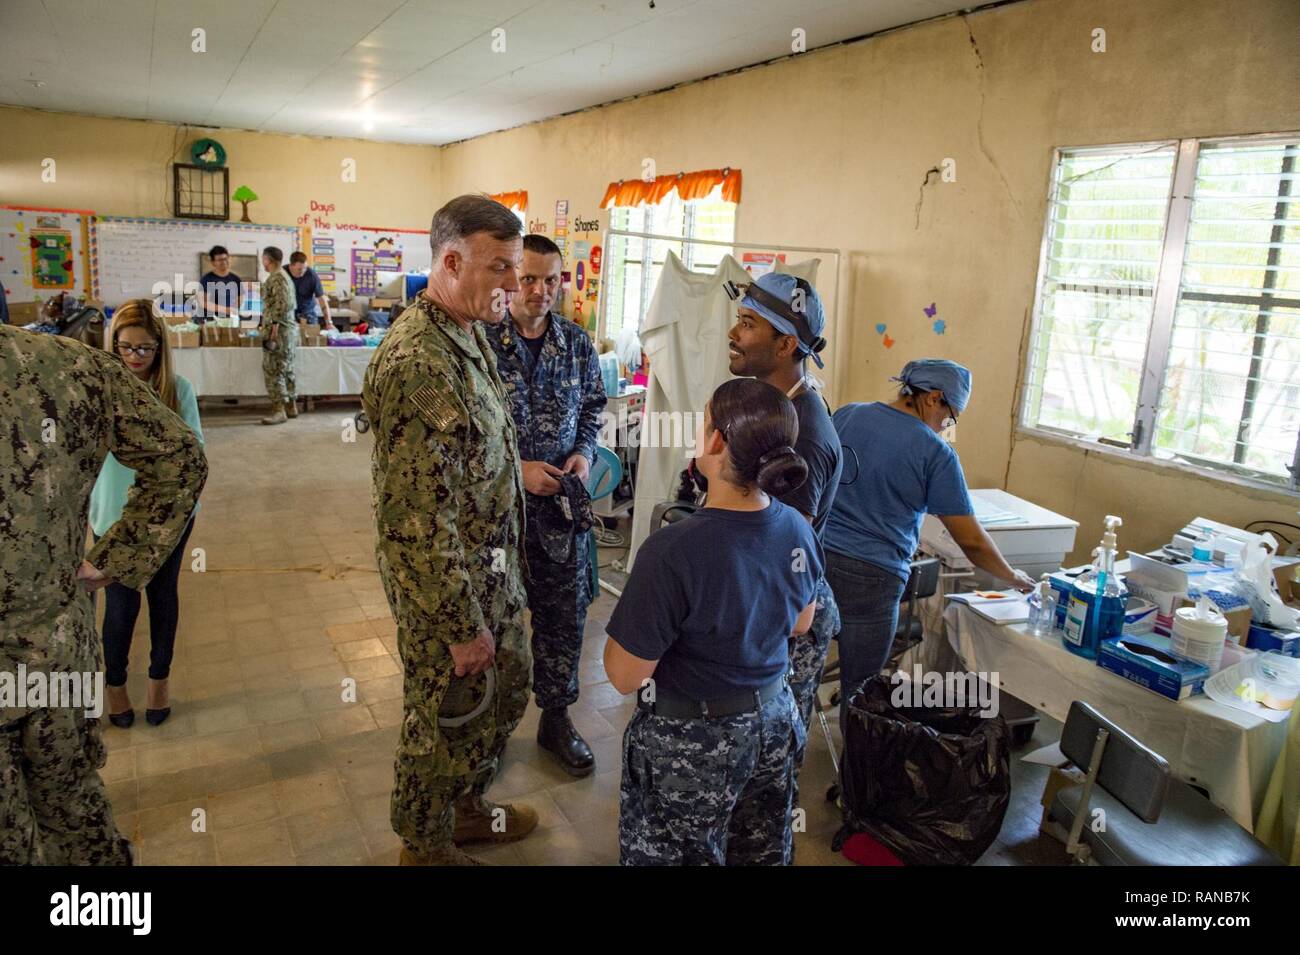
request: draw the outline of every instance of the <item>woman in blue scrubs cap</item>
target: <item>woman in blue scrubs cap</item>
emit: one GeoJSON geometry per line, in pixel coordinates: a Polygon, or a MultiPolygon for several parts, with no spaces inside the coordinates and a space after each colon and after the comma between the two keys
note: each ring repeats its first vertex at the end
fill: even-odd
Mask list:
{"type": "Polygon", "coordinates": [[[899,606],[926,512],[938,518],[974,565],[1026,592],[1033,587],[1032,578],[1010,567],[975,517],[958,456],[939,435],[964,411],[971,393],[971,374],[964,366],[939,358],[910,361],[895,380],[900,383],[898,397],[892,402],[855,403],[842,406],[832,417],[845,453],[844,478],[835,498],[825,530],[826,576],[839,604],[842,620],[839,651],[842,686],[846,691],[881,671],[887,661],[897,623],[899,606]]]}

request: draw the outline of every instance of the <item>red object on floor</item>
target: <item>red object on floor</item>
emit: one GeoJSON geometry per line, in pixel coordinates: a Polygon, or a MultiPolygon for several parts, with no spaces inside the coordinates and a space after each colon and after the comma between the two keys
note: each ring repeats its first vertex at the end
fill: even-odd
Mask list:
{"type": "Polygon", "coordinates": [[[845,858],[859,865],[868,866],[905,866],[904,862],[889,849],[866,833],[853,833],[846,839],[841,850],[845,858]]]}

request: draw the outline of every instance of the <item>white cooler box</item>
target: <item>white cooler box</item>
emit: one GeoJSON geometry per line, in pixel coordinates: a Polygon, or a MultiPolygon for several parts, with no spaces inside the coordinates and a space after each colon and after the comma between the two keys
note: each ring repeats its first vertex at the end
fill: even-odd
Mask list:
{"type": "MultiPolygon", "coordinates": [[[[1010,565],[1023,571],[1035,579],[1061,568],[1066,554],[1073,551],[1078,522],[998,489],[971,489],[970,494],[975,505],[976,516],[1010,565]]],[[[955,570],[972,570],[976,588],[1001,588],[1007,586],[983,571],[974,568],[938,518],[926,514],[921,531],[921,550],[941,558],[946,567],[955,570]]]]}

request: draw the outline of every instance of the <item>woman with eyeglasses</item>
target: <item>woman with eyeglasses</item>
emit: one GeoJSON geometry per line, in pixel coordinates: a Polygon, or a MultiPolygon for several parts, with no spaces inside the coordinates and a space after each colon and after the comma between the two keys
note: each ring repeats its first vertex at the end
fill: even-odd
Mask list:
{"type": "Polygon", "coordinates": [[[961,364],[939,359],[910,361],[893,381],[899,382],[898,396],[893,402],[851,403],[837,410],[832,419],[845,453],[843,475],[825,529],[827,579],[840,606],[842,629],[839,638],[841,684],[845,693],[881,671],[887,662],[898,620],[898,613],[926,512],[937,517],[973,564],[1024,592],[1033,588],[1032,578],[1010,567],[976,518],[960,462],[952,446],[939,437],[965,409],[971,393],[971,372],[961,364]]]}
{"type": "MultiPolygon", "coordinates": [[[[173,373],[164,325],[148,299],[125,302],[112,315],[111,347],[130,372],[151,386],[161,403],[177,414],[203,440],[195,391],[187,379],[173,373]]],[[[172,554],[145,588],[149,603],[151,648],[145,720],[156,727],[170,715],[168,684],[179,614],[177,584],[193,522],[192,516],[172,554]]],[[[133,633],[141,602],[140,592],[116,583],[107,586],[103,634],[109,721],[123,729],[133,724],[134,714],[126,689],[128,660],[133,633]]],[[[90,522],[96,540],[119,519],[136,474],[108,454],[91,495],[90,522]]]]}

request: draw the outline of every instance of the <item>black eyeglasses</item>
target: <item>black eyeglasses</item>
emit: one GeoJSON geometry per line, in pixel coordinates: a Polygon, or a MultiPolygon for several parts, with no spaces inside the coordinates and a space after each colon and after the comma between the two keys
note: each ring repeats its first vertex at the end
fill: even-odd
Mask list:
{"type": "Polygon", "coordinates": [[[117,346],[117,350],[121,355],[134,354],[139,357],[146,358],[155,354],[158,350],[158,345],[147,345],[133,346],[120,342],[117,346]]]}
{"type": "Polygon", "coordinates": [[[948,410],[952,418],[954,424],[956,424],[958,420],[958,414],[947,400],[943,398],[943,403],[948,410]]]}

